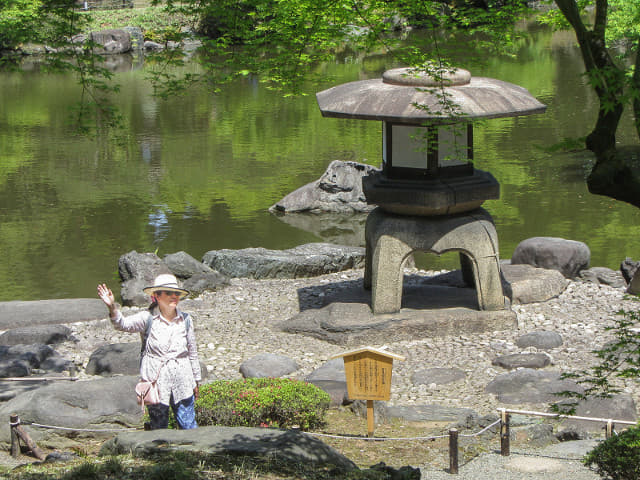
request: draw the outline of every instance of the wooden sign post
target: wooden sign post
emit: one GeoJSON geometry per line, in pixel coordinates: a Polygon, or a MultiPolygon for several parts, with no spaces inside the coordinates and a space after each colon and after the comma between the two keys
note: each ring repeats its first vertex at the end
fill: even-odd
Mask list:
{"type": "Polygon", "coordinates": [[[393,359],[406,360],[403,356],[393,354],[384,350],[366,347],[355,350],[336,355],[330,358],[343,358],[344,363],[347,388],[349,398],[353,400],[358,399],[367,400],[367,430],[369,438],[373,436],[374,428],[374,419],[373,400],[389,401],[390,393],[393,359]]]}

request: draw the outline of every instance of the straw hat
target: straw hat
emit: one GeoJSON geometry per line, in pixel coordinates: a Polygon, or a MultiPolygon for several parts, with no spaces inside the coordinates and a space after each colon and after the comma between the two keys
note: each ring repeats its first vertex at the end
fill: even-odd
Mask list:
{"type": "Polygon", "coordinates": [[[144,288],[143,292],[149,295],[153,295],[156,292],[162,290],[174,291],[180,293],[180,299],[184,298],[189,295],[189,291],[180,287],[175,276],[171,274],[161,274],[156,277],[154,281],[154,285],[144,288]]]}

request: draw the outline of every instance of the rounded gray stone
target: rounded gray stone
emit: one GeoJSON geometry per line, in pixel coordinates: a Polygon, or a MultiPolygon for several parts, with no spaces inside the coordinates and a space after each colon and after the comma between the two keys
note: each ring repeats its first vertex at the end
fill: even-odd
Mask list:
{"type": "Polygon", "coordinates": [[[534,347],[540,350],[550,350],[562,346],[563,342],[562,336],[556,332],[548,331],[535,331],[523,335],[517,338],[516,343],[517,346],[522,349],[530,347],[534,347]]]}
{"type": "Polygon", "coordinates": [[[239,370],[244,378],[267,378],[271,377],[276,378],[295,372],[299,367],[295,361],[286,356],[269,353],[261,353],[245,361],[241,364],[239,370]]]}
{"type": "Polygon", "coordinates": [[[582,242],[554,237],[532,237],[521,242],[515,249],[511,259],[511,264],[528,264],[537,267],[556,270],[560,271],[566,278],[576,278],[580,271],[588,268],[590,261],[590,251],[588,246],[582,242]]]}
{"type": "Polygon", "coordinates": [[[517,368],[543,368],[550,364],[550,358],[547,354],[541,353],[530,354],[524,353],[519,353],[517,354],[512,354],[496,357],[492,362],[492,364],[509,370],[513,370],[517,368]]]}

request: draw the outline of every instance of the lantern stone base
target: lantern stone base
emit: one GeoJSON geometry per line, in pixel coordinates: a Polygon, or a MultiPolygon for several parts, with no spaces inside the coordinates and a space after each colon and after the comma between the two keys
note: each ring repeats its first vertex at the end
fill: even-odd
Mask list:
{"type": "Polygon", "coordinates": [[[421,216],[448,215],[478,209],[485,200],[499,198],[499,182],[489,173],[475,168],[472,175],[449,177],[438,177],[431,180],[412,180],[390,179],[380,172],[372,173],[362,178],[363,191],[369,204],[374,204],[389,212],[404,215],[417,215],[421,216]]]}
{"type": "Polygon", "coordinates": [[[501,281],[497,233],[491,216],[482,208],[452,216],[434,216],[430,217],[398,215],[386,212],[381,208],[376,208],[369,214],[365,228],[366,250],[364,281],[364,288],[372,290],[371,307],[374,314],[385,314],[399,312],[401,308],[403,280],[403,264],[414,250],[439,254],[449,251],[459,251],[462,265],[463,277],[468,284],[475,285],[479,310],[503,310],[506,304],[501,281]]]}

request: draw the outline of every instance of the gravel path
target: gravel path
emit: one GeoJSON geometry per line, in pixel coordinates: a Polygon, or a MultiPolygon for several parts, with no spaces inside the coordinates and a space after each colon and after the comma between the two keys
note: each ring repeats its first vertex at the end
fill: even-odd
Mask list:
{"type": "MultiPolygon", "coordinates": [[[[515,340],[526,332],[548,330],[561,333],[564,345],[549,352],[552,362],[546,369],[556,371],[573,371],[595,363],[595,358],[591,352],[611,337],[605,329],[621,308],[637,308],[637,302],[626,299],[624,290],[590,283],[572,282],[560,296],[546,302],[513,306],[518,318],[518,327],[513,330],[428,338],[419,338],[387,344],[389,351],[405,356],[407,361],[394,363],[391,405],[430,404],[470,408],[482,415],[496,412],[499,407],[527,409],[546,408],[547,404],[502,405],[490,394],[484,392],[485,386],[504,370],[491,364],[495,356],[522,352],[515,340]],[[467,374],[465,380],[442,385],[414,385],[410,378],[416,370],[431,367],[459,368],[467,374]]],[[[277,328],[278,323],[308,308],[319,308],[332,290],[340,288],[344,282],[361,284],[363,270],[351,270],[345,272],[304,279],[268,280],[232,279],[231,285],[217,292],[207,293],[197,299],[184,301],[181,308],[194,314],[200,357],[210,374],[218,378],[241,378],[239,367],[242,362],[261,352],[282,354],[294,359],[301,368],[292,377],[303,378],[320,366],[332,355],[346,351],[343,347],[302,335],[281,333],[277,328]]],[[[82,371],[92,351],[103,344],[138,341],[137,335],[114,331],[108,320],[70,325],[79,342],[62,344],[56,349],[64,356],[75,361],[82,371]]],[[[640,392],[639,387],[634,381],[622,386],[636,397],[640,392]]],[[[434,274],[415,270],[407,270],[406,274],[434,274]]],[[[536,348],[530,347],[524,352],[535,352],[536,348]]]]}
{"type": "Polygon", "coordinates": [[[437,470],[428,465],[421,467],[422,478],[432,480],[442,480],[455,478],[461,480],[542,480],[560,479],[581,480],[596,480],[601,478],[597,473],[581,463],[580,459],[597,444],[597,440],[582,440],[561,443],[538,449],[512,449],[510,456],[501,456],[499,452],[486,453],[476,457],[466,464],[459,466],[459,474],[454,476],[442,470],[437,470]]]}
{"type": "MultiPolygon", "coordinates": [[[[560,296],[547,302],[513,306],[518,318],[518,326],[514,330],[408,340],[388,344],[389,351],[406,356],[406,361],[394,363],[391,405],[432,404],[473,409],[480,415],[495,414],[500,407],[544,411],[549,407],[545,404],[504,405],[483,390],[486,385],[505,370],[491,365],[497,355],[522,352],[516,345],[516,338],[525,333],[538,330],[551,330],[563,335],[564,345],[549,352],[553,363],[546,370],[573,371],[594,364],[596,359],[591,352],[610,338],[605,329],[621,308],[637,308],[637,304],[625,298],[624,290],[588,283],[572,282],[560,296]],[[461,369],[467,374],[464,380],[443,385],[414,385],[410,379],[414,371],[431,367],[448,367],[461,369]]],[[[343,352],[345,348],[313,338],[280,332],[275,325],[305,309],[322,307],[326,296],[346,282],[362,284],[362,269],[305,279],[267,280],[232,279],[231,285],[219,291],[207,293],[197,299],[183,302],[182,308],[194,314],[200,357],[209,373],[217,378],[240,378],[239,367],[242,362],[261,352],[279,353],[294,359],[301,367],[292,377],[303,378],[320,366],[332,355],[343,352]]],[[[576,457],[541,452],[523,451],[506,458],[494,453],[482,454],[460,468],[459,480],[568,478],[582,480],[600,478],[581,464],[576,457]]],[[[59,352],[76,363],[81,372],[95,348],[105,344],[138,341],[137,335],[115,331],[108,320],[69,325],[78,341],[57,346],[59,352]]],[[[455,478],[446,472],[423,466],[423,479],[455,478]]],[[[640,392],[635,382],[630,381],[622,387],[636,398],[640,392]]],[[[436,273],[411,269],[404,272],[411,275],[430,275],[436,273]]],[[[536,352],[533,347],[525,352],[536,352]]]]}

